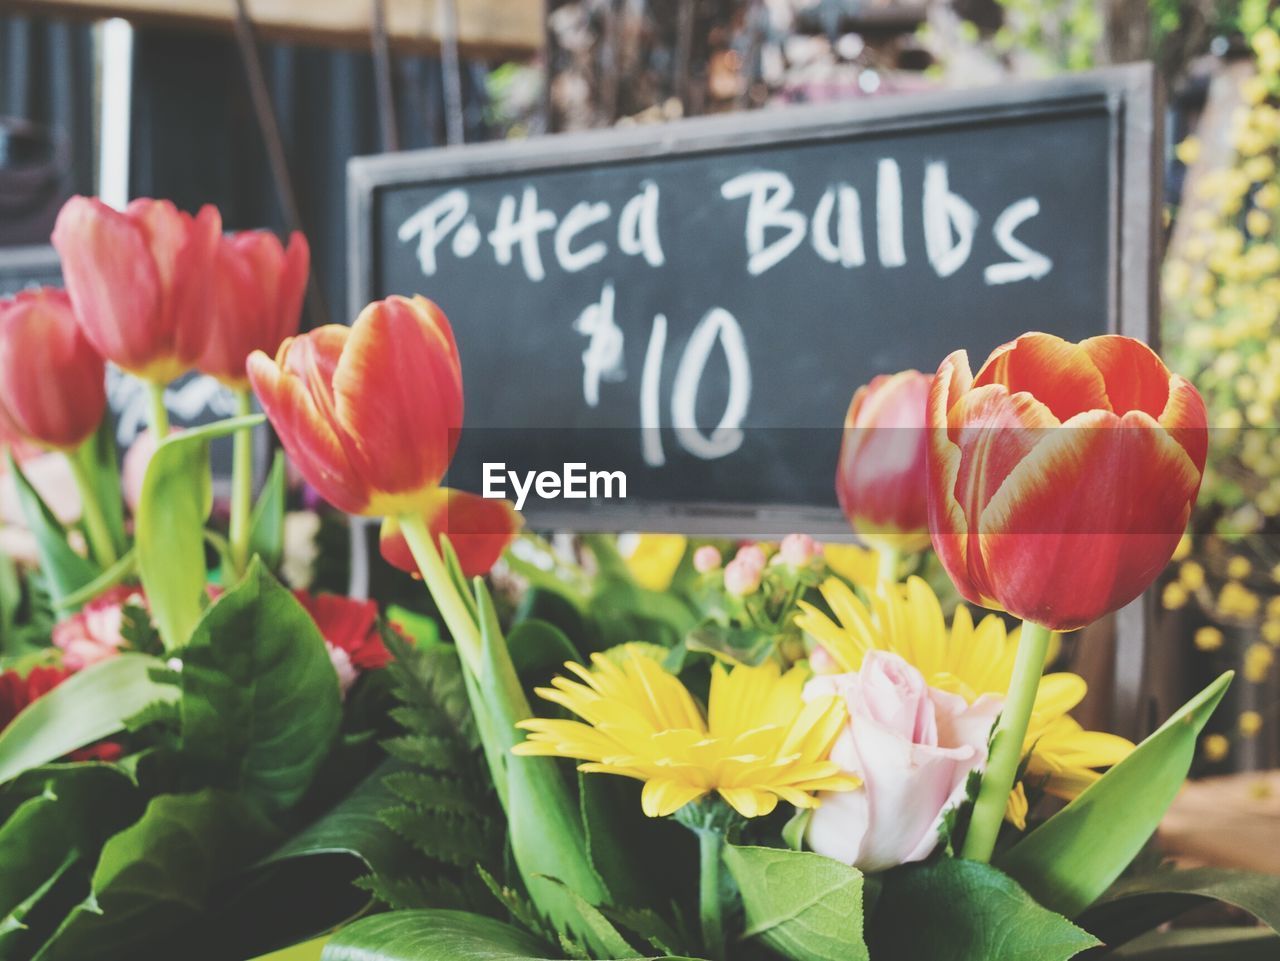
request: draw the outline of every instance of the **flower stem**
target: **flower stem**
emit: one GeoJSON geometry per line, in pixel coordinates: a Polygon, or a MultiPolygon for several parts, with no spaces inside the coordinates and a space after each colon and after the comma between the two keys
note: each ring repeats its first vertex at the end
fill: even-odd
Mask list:
{"type": "Polygon", "coordinates": [[[878,555],[878,581],[896,583],[901,560],[901,552],[895,547],[879,546],[877,551],[878,555]]]}
{"type": "Polygon", "coordinates": [[[169,419],[164,397],[166,385],[161,383],[149,382],[148,386],[150,405],[150,423],[155,439],[156,444],[163,442],[169,435],[169,419]]]}
{"type": "MultiPolygon", "coordinates": [[[[247,568],[250,548],[250,522],[252,506],[253,428],[242,428],[233,434],[233,457],[229,537],[230,555],[235,574],[238,579],[247,568]]],[[[252,413],[252,397],[248,390],[236,390],[236,416],[245,416],[252,413]]]]}
{"type": "Polygon", "coordinates": [[[974,807],[961,857],[986,863],[990,860],[1004,817],[1009,796],[1016,779],[1029,722],[1043,672],[1051,635],[1049,629],[1024,620],[1006,702],[997,725],[988,762],[974,807]]]}
{"type": "MultiPolygon", "coordinates": [[[[81,506],[81,517],[92,556],[104,570],[115,564],[118,559],[107,522],[82,455],[80,451],[69,451],[66,455],[80,494],[81,506]]],[[[91,438],[86,444],[94,443],[91,438]]]]}
{"type": "Polygon", "coordinates": [[[459,594],[422,517],[416,514],[405,514],[398,517],[400,527],[421,574],[459,651],[461,658],[471,671],[479,676],[482,641],[479,629],[465,601],[459,594]]]}
{"type": "Polygon", "coordinates": [[[720,885],[720,872],[723,849],[723,834],[715,828],[704,827],[697,830],[700,846],[700,917],[704,948],[710,961],[723,961],[725,956],[724,931],[720,885]]]}

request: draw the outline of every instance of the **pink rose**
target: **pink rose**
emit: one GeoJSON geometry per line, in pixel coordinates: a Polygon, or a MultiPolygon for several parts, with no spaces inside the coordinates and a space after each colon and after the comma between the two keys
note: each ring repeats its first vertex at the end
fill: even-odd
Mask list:
{"type": "Polygon", "coordinates": [[[870,873],[926,858],[937,846],[945,813],[964,800],[967,777],[986,764],[989,734],[1002,706],[1002,699],[986,694],[970,706],[963,697],[929,687],[920,672],[897,654],[874,650],[866,655],[860,672],[816,677],[805,688],[805,699],[834,694],[844,697],[851,717],[830,755],[846,772],[862,778],[863,786],[855,791],[822,795],[822,806],[815,811],[807,831],[812,850],[870,873]]]}
{"type": "Polygon", "coordinates": [[[132,605],[145,607],[145,599],[137,587],[120,586],[110,590],[85,606],[80,612],[54,626],[52,633],[52,643],[63,652],[63,665],[73,671],[79,671],[117,654],[126,641],[123,635],[124,606],[132,605]]]}

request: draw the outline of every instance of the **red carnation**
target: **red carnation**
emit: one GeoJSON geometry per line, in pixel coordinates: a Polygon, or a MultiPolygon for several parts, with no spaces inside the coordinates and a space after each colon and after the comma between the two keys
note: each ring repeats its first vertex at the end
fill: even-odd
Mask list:
{"type": "MultiPolygon", "coordinates": [[[[75,672],[65,668],[50,666],[36,666],[24,677],[14,669],[0,673],[0,732],[6,729],[24,709],[59,685],[75,672]]],[[[123,748],[116,742],[104,742],[72,752],[68,759],[75,761],[113,761],[123,756],[123,748]]]]}

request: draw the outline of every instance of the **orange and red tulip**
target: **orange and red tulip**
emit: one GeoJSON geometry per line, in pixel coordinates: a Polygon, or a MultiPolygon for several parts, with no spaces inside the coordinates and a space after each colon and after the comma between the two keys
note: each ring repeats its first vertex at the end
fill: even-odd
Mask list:
{"type": "Polygon", "coordinates": [[[106,410],[104,361],[84,336],[73,313],[70,299],[63,291],[48,288],[20,293],[11,299],[0,300],[0,431],[52,448],[68,451],[79,446],[95,432],[106,410]]]}
{"type": "Polygon", "coordinates": [[[920,551],[929,545],[928,514],[925,479],[926,441],[925,416],[932,377],[913,369],[890,375],[880,375],[856,391],[846,415],[836,479],[837,499],[848,521],[861,538],[878,546],[905,552],[920,551]]]}
{"type": "Polygon", "coordinates": [[[205,205],[194,218],[165,200],[137,199],[118,212],[95,198],[71,197],[60,211],[51,240],[61,258],[65,283],[84,333],[100,354],[128,372],[157,383],[167,383],[191,368],[203,349],[207,338],[213,258],[222,228],[218,209],[205,205]]]}
{"type": "MultiPolygon", "coordinates": [[[[423,520],[439,550],[441,536],[447,536],[456,554],[463,573],[466,577],[481,576],[488,573],[521,529],[523,520],[510,501],[485,498],[459,490],[439,487],[423,511],[423,520]]],[[[380,541],[381,553],[388,563],[417,576],[419,570],[396,517],[388,517],[383,522],[380,541]]]]}
{"type": "Polygon", "coordinates": [[[973,377],[964,350],[951,354],[940,366],[929,397],[928,495],[933,546],[960,592],[971,602],[998,608],[1056,631],[1077,629],[1130,602],[1147,588],[1168,562],[1184,530],[1201,484],[1207,449],[1207,416],[1202,398],[1188,381],[1171,373],[1152,350],[1137,340],[1111,334],[1075,343],[1033,332],[997,349],[973,377]]]}
{"type": "Polygon", "coordinates": [[[286,249],[275,235],[267,231],[248,231],[220,238],[214,259],[208,340],[196,364],[197,369],[240,391],[248,387],[246,361],[256,349],[273,355],[285,338],[298,332],[310,261],[309,245],[301,233],[293,232],[286,249]]]}
{"type": "Polygon", "coordinates": [[[274,359],[257,350],[247,362],[250,382],[296,468],[323,498],[348,513],[377,516],[418,513],[427,508],[456,448],[463,417],[462,377],[458,352],[449,323],[438,307],[426,298],[393,297],[367,305],[351,328],[332,324],[283,341],[274,359]]]}

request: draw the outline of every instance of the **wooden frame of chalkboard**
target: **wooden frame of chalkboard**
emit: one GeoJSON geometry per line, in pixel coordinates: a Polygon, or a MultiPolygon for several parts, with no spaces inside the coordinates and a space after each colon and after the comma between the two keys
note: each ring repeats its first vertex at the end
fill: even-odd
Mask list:
{"type": "MultiPolygon", "coordinates": [[[[1161,145],[1159,100],[1153,68],[1141,63],[1041,82],[953,92],[887,97],[834,105],[809,106],[681,121],[666,124],[551,136],[520,142],[501,142],[352,159],[349,166],[348,227],[351,317],[369,301],[393,292],[378,290],[378,198],[384,191],[431,186],[437,182],[470,181],[747,150],[752,147],[830,142],[906,131],[963,130],[1027,119],[1062,117],[1104,109],[1110,122],[1109,199],[1108,329],[1154,343],[1161,165],[1157,161],[1161,145]]],[[[743,534],[746,514],[755,537],[801,529],[833,538],[849,535],[845,520],[833,509],[679,503],[620,506],[588,502],[579,509],[545,508],[530,512],[530,522],[542,528],[609,530],[668,530],[711,535],[743,534]]]]}
{"type": "Polygon", "coordinates": [[[0,247],[0,294],[10,294],[31,286],[61,286],[61,269],[58,255],[52,246],[43,245],[0,247]]]}

